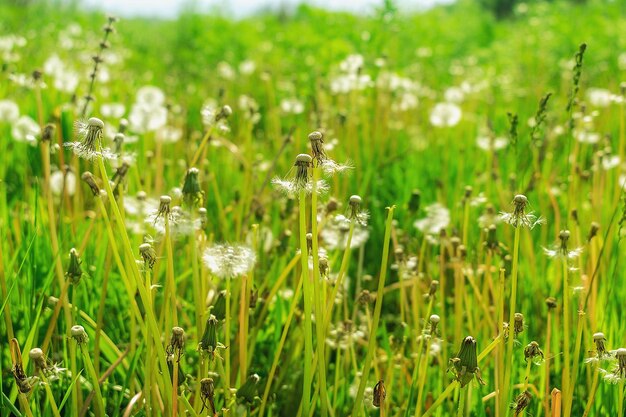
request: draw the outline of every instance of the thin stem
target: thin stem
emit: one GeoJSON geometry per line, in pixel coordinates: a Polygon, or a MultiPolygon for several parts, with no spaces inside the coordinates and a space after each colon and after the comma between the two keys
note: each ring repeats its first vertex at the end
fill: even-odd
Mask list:
{"type": "Polygon", "coordinates": [[[468,388],[461,388],[459,397],[457,413],[457,417],[464,417],[465,415],[465,405],[467,394],[468,388]]]}
{"type": "Polygon", "coordinates": [[[376,301],[372,323],[369,334],[370,334],[367,352],[356,398],[352,410],[352,417],[358,417],[362,409],[362,403],[365,387],[368,381],[368,377],[371,369],[372,361],[376,345],[376,334],[378,327],[382,306],[384,292],[384,288],[387,271],[389,250],[393,216],[395,205],[387,208],[388,211],[383,245],[383,249],[376,301]]]}
{"type": "Polygon", "coordinates": [[[313,270],[313,277],[316,320],[316,329],[318,364],[317,368],[318,378],[318,384],[320,388],[321,416],[326,417],[328,413],[328,395],[326,381],[325,339],[325,330],[323,323],[325,324],[323,295],[320,288],[321,276],[319,268],[318,236],[317,225],[317,186],[319,175],[319,168],[313,168],[313,173],[311,203],[311,222],[312,244],[313,270]]]}
{"type": "Polygon", "coordinates": [[[571,336],[570,319],[570,307],[569,284],[569,268],[565,256],[562,262],[563,294],[563,327],[564,331],[563,338],[564,361],[562,380],[562,397],[565,401],[564,408],[565,416],[568,417],[568,408],[571,388],[570,383],[570,367],[571,363],[570,340],[571,336]]]}
{"type": "Polygon", "coordinates": [[[311,408],[311,399],[312,371],[311,367],[313,359],[313,352],[312,319],[311,321],[312,307],[314,294],[309,275],[308,258],[308,254],[306,238],[307,229],[306,228],[306,195],[303,189],[299,194],[299,217],[300,239],[302,277],[304,294],[304,322],[305,344],[304,371],[304,376],[302,398],[302,404],[303,416],[309,416],[311,408]]]}
{"type": "MultiPolygon", "coordinates": [[[[514,239],[514,243],[512,267],[511,278],[512,282],[510,298],[510,306],[508,327],[509,333],[507,343],[504,380],[503,386],[501,387],[503,395],[502,398],[501,405],[504,409],[509,404],[511,394],[510,385],[512,378],[513,358],[514,338],[512,333],[513,329],[514,316],[516,311],[516,302],[518,279],[518,268],[519,250],[520,232],[521,226],[519,225],[515,228],[514,239]]],[[[503,410],[502,415],[506,415],[505,409],[503,410]]]]}
{"type": "Polygon", "coordinates": [[[79,347],[81,351],[84,363],[88,373],[91,380],[95,395],[94,401],[95,403],[94,411],[97,417],[106,417],[103,399],[100,388],[99,383],[99,379],[95,371],[95,369],[91,360],[90,354],[85,343],[80,343],[79,347]]]}

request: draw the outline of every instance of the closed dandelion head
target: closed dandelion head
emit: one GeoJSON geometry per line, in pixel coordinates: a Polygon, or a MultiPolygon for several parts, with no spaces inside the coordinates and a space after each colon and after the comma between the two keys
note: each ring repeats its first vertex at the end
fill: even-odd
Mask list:
{"type": "Polygon", "coordinates": [[[369,218],[369,213],[361,209],[361,205],[362,201],[361,197],[357,195],[352,195],[349,200],[349,213],[348,218],[351,220],[356,222],[362,226],[367,226],[367,222],[369,218]]]}
{"type": "Polygon", "coordinates": [[[142,243],[139,247],[140,254],[145,265],[146,266],[151,269],[153,268],[155,263],[156,263],[157,257],[156,251],[150,243],[142,243]]]}
{"type": "Polygon", "coordinates": [[[253,404],[257,396],[258,386],[260,379],[259,374],[251,374],[241,387],[237,389],[236,397],[238,401],[242,402],[246,404],[253,404]]]}
{"type": "Polygon", "coordinates": [[[88,185],[94,196],[95,197],[96,197],[100,196],[100,192],[101,190],[97,183],[95,176],[90,172],[86,171],[81,175],[81,179],[88,185]]]}
{"type": "Polygon", "coordinates": [[[549,310],[554,310],[557,306],[557,301],[555,297],[547,297],[545,301],[546,305],[547,306],[549,310]]]}
{"type": "Polygon", "coordinates": [[[607,350],[605,345],[606,339],[604,333],[600,332],[596,332],[598,333],[594,333],[593,337],[594,343],[596,347],[596,352],[599,358],[609,356],[609,354],[607,350]]]}
{"type": "Polygon", "coordinates": [[[438,290],[439,286],[439,281],[437,280],[432,280],[429,287],[429,292],[425,295],[430,298],[435,296],[438,290]]]}
{"type": "Polygon", "coordinates": [[[179,362],[181,357],[184,353],[185,341],[185,337],[184,330],[180,327],[173,327],[169,344],[166,348],[166,353],[170,356],[175,358],[179,362]]]}
{"type": "Polygon", "coordinates": [[[434,336],[435,335],[437,334],[437,328],[440,321],[440,316],[436,314],[432,314],[429,319],[430,327],[430,335],[434,336]]]}
{"type": "Polygon", "coordinates": [[[199,182],[199,169],[192,167],[187,172],[185,176],[184,183],[182,188],[183,200],[188,207],[202,206],[203,202],[204,195],[199,182]]]}
{"type": "Polygon", "coordinates": [[[376,407],[380,407],[384,405],[384,402],[386,398],[386,389],[384,384],[384,380],[380,379],[375,385],[373,389],[373,393],[372,404],[376,407]]]}
{"type": "Polygon", "coordinates": [[[32,348],[29,353],[29,357],[34,365],[36,370],[41,372],[45,372],[49,369],[49,365],[47,359],[44,354],[42,349],[38,348],[32,348]]]}
{"type": "Polygon", "coordinates": [[[92,117],[86,123],[81,121],[75,123],[75,129],[77,141],[66,143],[65,146],[73,150],[76,155],[84,159],[91,160],[102,158],[107,159],[115,159],[116,156],[108,149],[103,148],[101,143],[103,134],[104,124],[102,120],[92,117]]]}
{"type": "Polygon", "coordinates": [[[79,283],[83,275],[83,273],[81,265],[81,261],[77,250],[73,248],[69,252],[70,261],[67,269],[65,275],[67,279],[69,279],[71,284],[76,285],[79,283]]]}
{"type": "Polygon", "coordinates": [[[207,320],[204,332],[198,346],[198,350],[201,354],[206,355],[212,360],[216,357],[220,357],[217,349],[225,349],[225,346],[218,341],[217,336],[217,330],[219,323],[215,316],[211,314],[207,320]]]}
{"type": "Polygon", "coordinates": [[[203,261],[212,274],[220,278],[227,279],[238,277],[243,275],[250,271],[254,266],[256,262],[256,255],[252,249],[244,245],[240,245],[216,244],[206,249],[203,255],[203,261]]]}
{"type": "Polygon", "coordinates": [[[455,378],[462,388],[471,382],[475,378],[481,384],[485,384],[480,375],[480,371],[477,365],[477,344],[475,339],[468,335],[461,344],[460,349],[456,357],[450,359],[450,369],[455,376],[455,378]]]}
{"type": "Polygon", "coordinates": [[[225,319],[226,303],[226,290],[218,292],[217,297],[210,309],[211,314],[218,320],[220,321],[225,319]]]}
{"type": "Polygon", "coordinates": [[[523,314],[519,313],[515,313],[514,316],[514,337],[517,338],[519,334],[523,332],[525,327],[524,322],[524,318],[523,314]]]}
{"type": "Polygon", "coordinates": [[[324,137],[322,133],[318,131],[311,132],[308,137],[311,144],[312,155],[312,160],[316,167],[320,167],[326,175],[331,176],[337,173],[341,173],[352,168],[350,164],[346,163],[342,164],[338,163],[327,156],[324,147],[324,137]]]}
{"type": "Polygon", "coordinates": [[[526,209],[529,203],[527,197],[521,194],[514,197],[513,204],[514,209],[513,212],[504,212],[500,213],[501,220],[515,227],[527,227],[530,229],[534,228],[536,225],[545,223],[544,219],[540,217],[539,218],[531,212],[526,213],[526,209]]]}
{"type": "Polygon", "coordinates": [[[79,345],[86,343],[88,340],[88,336],[86,332],[83,327],[84,326],[77,325],[73,325],[70,330],[70,334],[71,338],[75,340],[79,345]]]}
{"type": "Polygon", "coordinates": [[[525,360],[527,363],[530,359],[534,364],[540,364],[544,359],[544,354],[539,345],[536,341],[531,341],[524,349],[524,354],[525,360]]]}
{"type": "Polygon", "coordinates": [[[517,416],[521,414],[528,406],[531,402],[532,396],[528,390],[526,390],[518,395],[510,406],[511,409],[514,410],[514,415],[517,416]]]}
{"type": "Polygon", "coordinates": [[[214,380],[211,378],[203,378],[200,382],[200,392],[201,400],[203,404],[202,408],[200,412],[202,414],[205,408],[209,410],[213,414],[217,413],[214,403],[215,391],[214,380]]]}

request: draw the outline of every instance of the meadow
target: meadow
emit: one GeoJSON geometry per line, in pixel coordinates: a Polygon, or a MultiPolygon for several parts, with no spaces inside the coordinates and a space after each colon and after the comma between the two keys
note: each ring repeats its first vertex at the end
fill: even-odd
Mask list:
{"type": "Polygon", "coordinates": [[[400,12],[390,0],[363,16],[304,7],[237,19],[188,7],[174,20],[118,18],[82,9],[78,2],[0,2],[0,416],[285,416],[625,417],[626,369],[626,246],[626,5],[619,1],[517,2],[510,15],[498,17],[477,2],[463,1],[417,13],[400,12]]]}

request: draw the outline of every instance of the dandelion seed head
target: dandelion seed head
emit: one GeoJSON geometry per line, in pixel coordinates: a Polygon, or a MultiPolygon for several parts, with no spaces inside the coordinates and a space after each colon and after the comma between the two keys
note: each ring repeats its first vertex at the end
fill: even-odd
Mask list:
{"type": "Polygon", "coordinates": [[[238,277],[250,271],[254,266],[256,262],[256,255],[252,249],[243,245],[216,244],[206,249],[203,255],[203,261],[212,274],[220,278],[227,279],[238,277]]]}

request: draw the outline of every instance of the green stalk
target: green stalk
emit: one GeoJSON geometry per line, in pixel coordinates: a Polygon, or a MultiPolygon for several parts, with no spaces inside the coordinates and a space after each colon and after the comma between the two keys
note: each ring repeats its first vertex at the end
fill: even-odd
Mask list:
{"type": "Polygon", "coordinates": [[[44,371],[40,371],[39,374],[45,388],[48,401],[52,410],[52,414],[56,417],[60,417],[59,409],[58,408],[55,401],[53,393],[50,387],[50,385],[46,377],[43,372],[44,371]]]}
{"type": "Polygon", "coordinates": [[[318,384],[320,388],[321,416],[326,417],[328,414],[328,395],[326,381],[325,339],[325,328],[323,324],[325,324],[323,295],[320,288],[321,275],[319,269],[318,235],[317,224],[317,184],[319,176],[319,168],[313,168],[313,174],[311,202],[311,222],[312,244],[314,297],[315,301],[317,350],[318,360],[317,372],[318,374],[318,384]]]}
{"type": "Polygon", "coordinates": [[[570,343],[571,334],[570,323],[570,307],[569,284],[569,270],[566,257],[565,256],[562,262],[563,290],[563,326],[564,332],[563,336],[564,354],[564,362],[562,380],[562,396],[565,402],[564,409],[564,417],[570,417],[567,415],[571,388],[570,383],[570,366],[571,362],[570,343]]]}
{"type": "Polygon", "coordinates": [[[367,352],[356,398],[352,410],[352,417],[358,417],[362,409],[362,403],[365,387],[368,381],[368,377],[371,369],[372,361],[376,345],[376,334],[378,327],[382,306],[384,292],[384,288],[387,271],[389,250],[391,233],[393,216],[395,206],[390,206],[388,210],[385,232],[383,251],[381,263],[381,270],[378,285],[374,315],[371,328],[369,334],[370,334],[367,352]]]}
{"type": "Polygon", "coordinates": [[[460,389],[459,401],[458,402],[457,417],[464,417],[465,415],[465,405],[468,388],[466,387],[460,389]]]}
{"type": "Polygon", "coordinates": [[[103,399],[100,388],[99,383],[99,379],[95,371],[95,369],[91,360],[90,354],[87,349],[86,343],[79,343],[79,348],[80,348],[84,363],[90,378],[92,380],[92,384],[94,391],[94,404],[95,402],[94,410],[96,417],[106,417],[103,399]]]}
{"type": "Polygon", "coordinates": [[[225,313],[225,327],[224,329],[225,337],[224,343],[227,348],[225,355],[225,376],[224,387],[227,398],[230,397],[231,371],[230,351],[231,331],[231,278],[226,278],[225,313]]]}
{"type": "Polygon", "coordinates": [[[598,385],[599,377],[599,367],[597,364],[594,371],[592,387],[590,391],[588,400],[583,414],[582,417],[587,417],[589,414],[594,403],[594,400],[598,385]]]}
{"type": "Polygon", "coordinates": [[[302,404],[303,416],[309,416],[311,408],[311,395],[312,375],[311,368],[313,357],[313,348],[312,323],[311,319],[313,299],[314,296],[308,271],[308,256],[306,236],[306,194],[304,190],[299,191],[299,218],[300,238],[301,260],[302,277],[304,294],[304,322],[305,344],[304,371],[304,375],[302,399],[302,404]]]}
{"type": "Polygon", "coordinates": [[[572,370],[570,388],[568,393],[569,395],[568,400],[566,404],[566,416],[570,414],[571,412],[573,401],[573,391],[576,386],[579,363],[580,354],[582,341],[583,325],[583,317],[584,313],[580,310],[578,313],[578,318],[576,338],[573,361],[573,368],[572,370]]]}
{"type": "Polygon", "coordinates": [[[511,395],[510,385],[512,377],[514,339],[513,334],[513,329],[514,317],[516,309],[516,301],[518,281],[518,269],[519,249],[520,233],[521,225],[515,226],[513,256],[511,277],[512,279],[512,284],[510,298],[510,306],[508,328],[509,334],[507,342],[506,357],[505,365],[504,382],[501,388],[503,393],[502,397],[501,406],[503,407],[502,416],[506,415],[506,411],[505,407],[510,403],[511,395]]]}
{"type": "MultiPolygon", "coordinates": [[[[154,312],[150,310],[146,310],[145,316],[147,323],[147,331],[150,335],[156,348],[157,355],[162,374],[161,375],[162,384],[164,388],[163,396],[166,400],[165,406],[166,414],[171,414],[171,408],[169,402],[171,396],[172,386],[168,367],[166,361],[166,354],[161,339],[161,333],[157,324],[154,312]]],[[[102,158],[98,158],[98,163],[104,184],[117,225],[119,234],[122,238],[124,246],[124,251],[128,259],[135,259],[130,241],[118,206],[111,188],[108,176],[102,158]]],[[[135,262],[132,262],[131,269],[134,280],[144,306],[149,304],[149,295],[141,279],[138,267],[135,262]]]]}
{"type": "MultiPolygon", "coordinates": [[[[454,390],[457,386],[457,381],[452,381],[446,388],[438,397],[437,399],[431,406],[423,415],[422,417],[430,417],[435,411],[447,398],[454,390]]],[[[477,358],[478,362],[482,360],[500,343],[502,335],[500,334],[479,354],[477,358]]]]}

